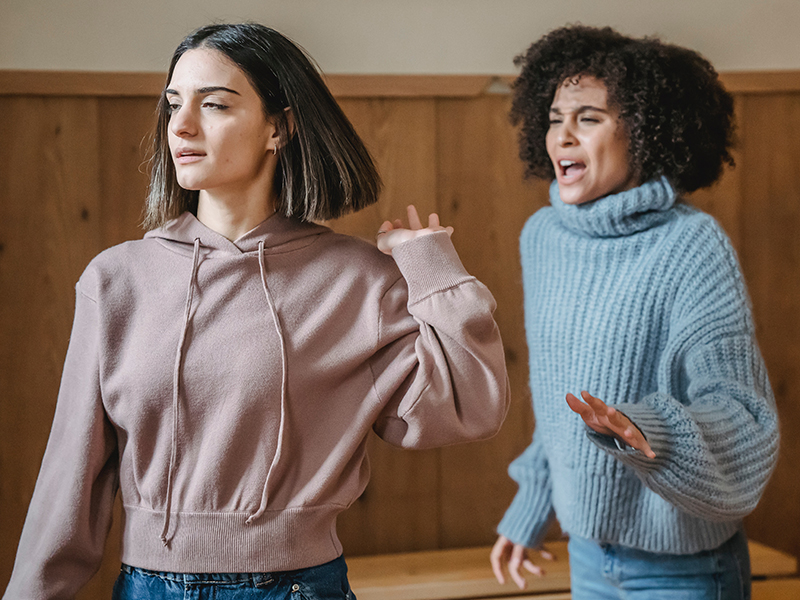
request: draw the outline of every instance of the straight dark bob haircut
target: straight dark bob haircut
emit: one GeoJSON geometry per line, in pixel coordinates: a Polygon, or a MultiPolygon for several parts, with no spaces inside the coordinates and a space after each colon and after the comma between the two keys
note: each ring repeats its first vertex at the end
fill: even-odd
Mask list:
{"type": "MultiPolygon", "coordinates": [[[[205,47],[220,52],[240,68],[261,98],[265,115],[275,123],[280,140],[290,140],[279,149],[275,180],[278,213],[306,221],[330,220],[361,209],[377,201],[382,184],[370,154],[326,86],[312,60],[303,49],[273,29],[254,23],[207,25],[189,34],[177,48],[172,58],[167,77],[168,86],[178,59],[189,50],[205,47]],[[291,109],[292,127],[286,108],[291,109]]],[[[158,227],[187,210],[197,210],[198,191],[185,190],[178,185],[168,142],[170,112],[166,96],[163,92],[158,102],[156,127],[153,137],[149,189],[143,226],[147,229],[158,227]]]]}
{"type": "Polygon", "coordinates": [[[526,175],[546,179],[555,178],[553,166],[546,149],[545,138],[549,125],[549,112],[557,87],[568,79],[592,76],[606,85],[609,105],[619,110],[621,120],[629,136],[629,160],[641,183],[665,175],[679,191],[688,192],[713,184],[721,175],[725,164],[733,165],[734,161],[730,152],[734,142],[733,99],[724,88],[711,64],[699,54],[689,49],[664,43],[655,38],[633,38],[625,36],[612,29],[573,25],[553,30],[532,44],[515,62],[522,70],[514,85],[514,96],[510,116],[513,124],[520,125],[520,156],[526,165],[526,175]]]}

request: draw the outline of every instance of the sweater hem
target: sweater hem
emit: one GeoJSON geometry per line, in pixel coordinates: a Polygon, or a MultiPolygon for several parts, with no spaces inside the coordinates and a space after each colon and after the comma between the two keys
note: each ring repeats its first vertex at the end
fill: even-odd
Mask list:
{"type": "Polygon", "coordinates": [[[266,512],[252,524],[245,524],[248,513],[196,513],[178,512],[171,515],[167,546],[160,539],[164,521],[164,512],[126,506],[121,556],[122,562],[131,566],[152,570],[189,573],[254,572],[286,571],[321,565],[342,555],[342,547],[336,534],[336,517],[343,507],[334,504],[315,507],[284,508],[266,512]]]}
{"type": "Polygon", "coordinates": [[[601,542],[618,544],[650,552],[673,554],[689,554],[717,548],[732,536],[741,526],[741,520],[714,522],[693,516],[675,507],[651,490],[632,479],[624,481],[601,474],[573,473],[566,478],[553,478],[553,502],[560,525],[566,533],[601,542]]]}

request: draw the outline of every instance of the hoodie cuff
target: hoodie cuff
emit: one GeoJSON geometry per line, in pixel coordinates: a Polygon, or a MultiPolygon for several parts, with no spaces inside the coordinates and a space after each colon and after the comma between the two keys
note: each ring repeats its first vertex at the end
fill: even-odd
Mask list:
{"type": "Polygon", "coordinates": [[[462,283],[476,280],[465,269],[447,233],[442,231],[409,240],[400,244],[393,249],[392,255],[408,286],[409,294],[409,305],[422,300],[434,293],[454,287],[462,283]]]}

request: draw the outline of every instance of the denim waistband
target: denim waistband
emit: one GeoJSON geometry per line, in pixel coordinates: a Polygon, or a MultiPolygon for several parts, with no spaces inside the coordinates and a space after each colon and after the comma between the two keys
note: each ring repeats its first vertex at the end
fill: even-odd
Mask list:
{"type": "Polygon", "coordinates": [[[154,571],[122,564],[121,570],[129,574],[137,574],[185,584],[234,584],[251,583],[255,586],[262,586],[270,583],[280,576],[280,573],[184,573],[154,571]]]}

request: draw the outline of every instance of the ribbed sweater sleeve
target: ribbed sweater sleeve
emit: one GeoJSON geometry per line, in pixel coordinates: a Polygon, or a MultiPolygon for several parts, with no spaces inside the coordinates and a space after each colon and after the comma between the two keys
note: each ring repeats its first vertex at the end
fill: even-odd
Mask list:
{"type": "Polygon", "coordinates": [[[73,597],[99,568],[107,535],[110,528],[113,502],[118,483],[116,472],[117,457],[116,438],[103,409],[99,379],[99,331],[98,312],[91,277],[85,273],[77,287],[76,313],[62,377],[52,429],[18,548],[14,570],[4,596],[8,600],[41,600],[73,597]]]}
{"type": "Polygon", "coordinates": [[[519,486],[518,491],[497,528],[498,533],[504,536],[514,543],[534,549],[541,544],[554,517],[551,495],[551,486],[547,459],[540,436],[534,433],[533,442],[521,455],[510,464],[508,471],[510,476],[519,486]]]}
{"type": "Polygon", "coordinates": [[[667,341],[659,378],[669,384],[660,387],[673,393],[655,392],[636,402],[617,405],[642,431],[656,454],[654,461],[637,452],[617,450],[605,436],[590,434],[590,438],[602,448],[633,469],[645,485],[669,502],[689,514],[712,521],[728,521],[742,518],[754,509],[775,465],[778,449],[778,429],[776,408],[763,360],[757,347],[749,304],[733,250],[725,237],[710,221],[694,239],[704,242],[687,248],[696,254],[691,264],[696,266],[693,272],[686,273],[677,296],[670,329],[674,332],[667,341]]]}
{"type": "Polygon", "coordinates": [[[371,362],[377,396],[385,406],[375,424],[375,431],[388,443],[407,448],[426,448],[490,437],[499,430],[508,408],[509,393],[502,340],[493,316],[497,304],[486,287],[466,272],[447,234],[442,232],[408,241],[396,247],[392,254],[403,276],[382,296],[375,356],[371,362]]]}

